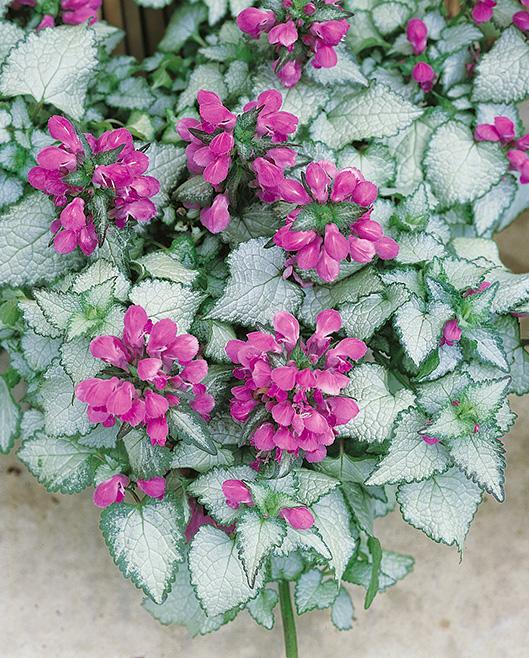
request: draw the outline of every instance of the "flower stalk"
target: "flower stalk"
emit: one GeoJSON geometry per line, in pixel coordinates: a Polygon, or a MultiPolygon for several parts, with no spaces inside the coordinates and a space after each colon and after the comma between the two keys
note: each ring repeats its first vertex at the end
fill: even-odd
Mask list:
{"type": "Polygon", "coordinates": [[[298,658],[297,638],[295,621],[290,592],[290,586],[288,581],[280,581],[278,584],[280,605],[283,628],[284,643],[285,649],[285,658],[298,658]]]}

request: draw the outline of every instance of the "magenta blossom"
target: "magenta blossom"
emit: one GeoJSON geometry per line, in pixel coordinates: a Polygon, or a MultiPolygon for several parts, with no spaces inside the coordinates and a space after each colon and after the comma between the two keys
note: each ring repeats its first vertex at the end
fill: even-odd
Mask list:
{"type": "Polygon", "coordinates": [[[54,246],[56,251],[61,254],[70,253],[79,247],[84,254],[88,256],[93,252],[98,243],[97,236],[93,222],[92,217],[87,217],[85,213],[85,203],[82,198],[76,197],[61,211],[59,219],[52,223],[51,230],[55,234],[54,241],[54,246]]]}
{"type": "Polygon", "coordinates": [[[247,112],[258,107],[259,111],[257,118],[256,133],[258,137],[270,137],[271,141],[277,143],[286,142],[293,133],[297,130],[298,122],[298,118],[294,115],[281,109],[283,101],[281,93],[276,90],[271,89],[260,93],[257,100],[246,103],[242,111],[247,112]]]}
{"type": "Polygon", "coordinates": [[[260,9],[253,7],[249,7],[238,14],[236,21],[239,29],[254,39],[258,39],[262,33],[268,33],[274,24],[276,20],[274,12],[267,10],[260,9]]]}
{"type": "Polygon", "coordinates": [[[304,5],[301,9],[289,1],[285,1],[275,12],[251,7],[243,10],[237,17],[237,26],[251,38],[258,39],[263,33],[267,34],[267,40],[273,46],[277,57],[274,62],[273,67],[281,82],[287,88],[296,85],[300,78],[303,66],[309,59],[313,68],[332,68],[338,63],[335,49],[344,38],[349,29],[348,14],[342,10],[344,16],[340,17],[340,1],[330,3],[325,0],[315,0],[304,5]],[[336,18],[329,18],[326,8],[326,4],[332,4],[336,18]]]}
{"type": "Polygon", "coordinates": [[[285,178],[278,169],[264,163],[258,158],[254,163],[258,183],[263,191],[263,197],[266,201],[279,199],[297,205],[287,216],[285,224],[275,233],[274,242],[287,251],[295,254],[290,264],[290,268],[294,265],[303,270],[315,269],[322,280],[330,282],[339,276],[341,261],[349,259],[361,263],[370,262],[376,255],[385,260],[394,258],[398,253],[398,244],[391,238],[384,235],[382,227],[370,217],[370,208],[378,196],[378,190],[373,183],[366,181],[358,169],[351,168],[338,171],[332,163],[322,161],[310,164],[303,175],[303,184],[297,180],[285,178]]]}
{"type": "Polygon", "coordinates": [[[150,497],[161,500],[165,494],[166,482],[164,477],[156,476],[148,480],[137,480],[137,484],[140,490],[142,491],[150,497]]]}
{"type": "Polygon", "coordinates": [[[520,30],[524,32],[529,32],[529,11],[525,10],[521,11],[515,13],[512,17],[512,21],[515,26],[520,30]]]}
{"type": "MultiPolygon", "coordinates": [[[[39,31],[43,29],[55,27],[56,23],[61,23],[69,25],[76,25],[87,23],[91,25],[96,22],[98,18],[97,14],[101,8],[102,0],[60,0],[60,6],[57,4],[54,8],[54,3],[38,3],[42,8],[46,7],[48,11],[52,12],[44,15],[35,30],[39,31]]],[[[14,0],[11,4],[12,9],[18,9],[23,6],[33,7],[37,7],[37,0],[14,0]]]]}
{"type": "Polygon", "coordinates": [[[97,19],[97,13],[102,4],[102,0],[61,0],[62,19],[65,24],[76,25],[88,22],[92,25],[97,19]]]}
{"type": "Polygon", "coordinates": [[[529,183],[529,155],[525,152],[519,149],[512,149],[507,152],[507,157],[509,161],[511,169],[520,173],[520,183],[525,184],[529,183]]]}
{"type": "Polygon", "coordinates": [[[132,135],[124,128],[105,132],[98,139],[87,132],[82,140],[72,124],[63,117],[56,115],[49,118],[48,127],[50,134],[60,144],[43,148],[36,156],[37,165],[28,172],[28,181],[35,188],[49,195],[57,206],[70,210],[51,225],[54,233],[61,229],[76,231],[76,237],[70,232],[66,238],[60,231],[53,240],[58,253],[66,253],[79,246],[86,255],[94,250],[98,238],[93,219],[96,195],[105,204],[108,215],[118,228],[123,228],[128,221],[149,222],[156,214],[156,207],[150,198],[159,193],[159,182],[153,177],[144,175],[149,165],[149,157],[134,147],[132,135]]]}
{"type": "Polygon", "coordinates": [[[516,139],[516,131],[514,123],[507,117],[499,115],[495,117],[493,124],[478,124],[475,129],[474,136],[477,141],[486,141],[497,142],[504,148],[512,170],[519,172],[521,184],[529,183],[529,133],[516,139]]]}
{"type": "Polygon", "coordinates": [[[443,328],[442,336],[440,342],[441,346],[444,345],[452,346],[461,339],[462,331],[456,318],[446,322],[443,328]]]}
{"type": "Polygon", "coordinates": [[[243,383],[232,388],[231,415],[237,422],[246,423],[254,410],[262,405],[269,414],[269,419],[259,425],[252,433],[251,443],[260,452],[276,450],[279,456],[284,451],[296,454],[302,450],[307,461],[320,461],[325,457],[327,448],[335,439],[338,426],[346,424],[358,414],[356,401],[340,394],[350,381],[346,374],[352,367],[352,362],[357,361],[365,355],[367,348],[363,342],[354,338],[346,338],[331,346],[331,335],[341,329],[342,323],[340,314],[332,309],[320,312],[316,320],[316,332],[306,341],[300,337],[300,326],[295,317],[286,312],[276,313],[273,323],[275,335],[261,331],[249,333],[246,340],[230,340],[226,346],[226,353],[235,365],[234,376],[243,383]]]}
{"type": "Polygon", "coordinates": [[[416,55],[420,55],[426,49],[427,41],[428,29],[425,23],[420,19],[415,17],[409,20],[407,25],[406,32],[407,39],[412,46],[413,52],[416,55]]]}
{"type": "Polygon", "coordinates": [[[226,504],[233,509],[238,509],[241,504],[253,506],[253,499],[250,491],[243,481],[234,479],[229,480],[225,480],[222,485],[222,490],[226,500],[226,504]]]}
{"type": "Polygon", "coordinates": [[[414,65],[412,72],[412,77],[419,85],[422,90],[426,93],[430,92],[433,88],[436,75],[432,67],[427,62],[419,62],[414,65]]]}
{"type": "Polygon", "coordinates": [[[488,141],[499,142],[502,144],[507,144],[513,141],[515,137],[515,127],[513,122],[506,116],[495,116],[493,124],[477,124],[474,134],[476,141],[488,141]]]}
{"type": "Polygon", "coordinates": [[[473,289],[471,288],[462,293],[462,297],[466,298],[467,297],[479,294],[487,289],[492,285],[491,282],[487,281],[483,281],[478,287],[479,288],[473,289]]]}
{"type": "Polygon", "coordinates": [[[290,60],[280,67],[280,61],[278,58],[273,64],[274,69],[282,85],[286,88],[292,88],[298,83],[301,78],[303,69],[302,64],[299,60],[290,60]]]}
{"type": "Polygon", "coordinates": [[[44,15],[42,19],[36,28],[35,28],[37,32],[38,32],[44,29],[51,28],[55,27],[55,20],[53,16],[48,14],[44,15]]]}
{"type": "Polygon", "coordinates": [[[114,425],[116,419],[133,427],[144,426],[152,444],[165,445],[168,433],[167,412],[181,403],[181,396],[191,397],[190,406],[207,420],[214,404],[212,396],[207,393],[204,385],[200,383],[207,374],[208,368],[205,360],[195,358],[199,349],[197,338],[189,334],[177,334],[177,325],[171,319],[163,319],[156,322],[150,321],[143,307],[136,305],[128,308],[124,318],[124,328],[122,337],[110,336],[99,336],[90,342],[91,355],[111,365],[109,378],[94,377],[83,381],[76,388],[76,398],[88,404],[88,418],[93,423],[100,423],[108,427],[114,425]]]}
{"type": "Polygon", "coordinates": [[[200,213],[200,220],[204,227],[208,229],[213,234],[221,232],[227,228],[230,222],[229,205],[227,194],[217,194],[214,199],[212,205],[208,208],[202,209],[200,213]]]}
{"type": "Polygon", "coordinates": [[[288,508],[284,508],[279,512],[279,516],[283,518],[289,525],[295,529],[302,530],[306,530],[312,527],[315,520],[313,515],[308,508],[301,506],[300,507],[288,508]]]}
{"type": "Polygon", "coordinates": [[[472,10],[471,14],[473,19],[475,23],[480,24],[490,21],[493,15],[493,11],[496,5],[497,4],[495,0],[478,0],[475,4],[472,10]]]}
{"type": "Polygon", "coordinates": [[[246,104],[241,115],[232,114],[223,104],[219,96],[212,92],[201,90],[197,95],[200,119],[188,118],[181,119],[177,125],[177,131],[181,138],[188,143],[186,151],[188,169],[193,174],[202,176],[211,186],[215,194],[209,204],[200,210],[200,220],[203,226],[213,233],[223,232],[230,223],[230,201],[236,198],[242,172],[246,173],[248,182],[255,176],[249,165],[256,156],[283,171],[295,163],[295,152],[286,146],[280,146],[297,130],[298,118],[292,114],[281,110],[283,96],[276,90],[268,90],[261,93],[256,100],[246,104]]]}
{"type": "Polygon", "coordinates": [[[437,438],[426,434],[421,434],[421,437],[426,444],[430,445],[434,445],[440,442],[441,441],[437,438]]]}
{"type": "Polygon", "coordinates": [[[118,503],[123,501],[125,496],[125,489],[129,483],[129,478],[122,474],[118,474],[99,484],[96,488],[93,494],[93,502],[97,507],[104,508],[114,503],[118,503]]]}

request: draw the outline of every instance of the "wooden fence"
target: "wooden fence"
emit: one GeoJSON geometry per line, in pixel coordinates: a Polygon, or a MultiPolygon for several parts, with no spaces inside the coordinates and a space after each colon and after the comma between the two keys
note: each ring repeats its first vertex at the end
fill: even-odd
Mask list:
{"type": "Polygon", "coordinates": [[[110,24],[120,28],[125,31],[125,37],[115,50],[117,54],[130,54],[141,60],[146,56],[153,54],[163,35],[172,13],[177,3],[173,3],[164,9],[150,9],[139,7],[134,0],[103,0],[102,11],[102,18],[110,24]]]}

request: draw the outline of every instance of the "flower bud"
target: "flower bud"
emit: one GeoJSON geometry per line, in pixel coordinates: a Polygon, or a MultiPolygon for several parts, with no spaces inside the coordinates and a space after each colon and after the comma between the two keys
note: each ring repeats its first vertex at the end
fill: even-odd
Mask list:
{"type": "Polygon", "coordinates": [[[233,479],[229,480],[225,480],[222,485],[222,490],[226,500],[226,504],[233,509],[237,509],[242,504],[253,505],[253,499],[251,493],[246,485],[240,480],[233,479]]]}

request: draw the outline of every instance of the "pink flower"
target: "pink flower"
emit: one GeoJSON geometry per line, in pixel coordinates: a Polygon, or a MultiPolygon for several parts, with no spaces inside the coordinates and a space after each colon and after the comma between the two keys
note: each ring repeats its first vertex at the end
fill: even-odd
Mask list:
{"type": "Polygon", "coordinates": [[[491,19],[493,14],[493,10],[496,5],[496,0],[478,0],[474,6],[471,13],[474,21],[478,24],[487,22],[491,19]]]}
{"type": "Polygon", "coordinates": [[[285,23],[281,23],[274,26],[268,33],[268,42],[273,45],[277,44],[286,47],[289,51],[298,38],[298,34],[294,21],[290,20],[285,23]]]}
{"type": "Polygon", "coordinates": [[[276,314],[273,322],[275,333],[251,332],[245,341],[235,339],[226,344],[226,353],[235,365],[234,376],[242,383],[232,389],[231,413],[234,420],[245,423],[256,406],[263,405],[270,416],[253,431],[250,442],[259,451],[277,450],[280,455],[282,451],[297,453],[302,450],[307,459],[318,462],[325,457],[327,446],[333,443],[337,432],[336,427],[347,423],[359,413],[355,401],[340,394],[350,381],[346,375],[353,363],[365,355],[367,348],[364,342],[348,337],[332,347],[332,334],[341,328],[341,316],[336,310],[321,311],[316,320],[316,332],[306,341],[300,338],[300,327],[295,317],[285,311],[276,314]]]}
{"type": "Polygon", "coordinates": [[[189,334],[177,334],[177,325],[171,319],[162,319],[155,323],[148,319],[146,312],[141,306],[132,306],[125,312],[123,336],[100,336],[93,339],[90,345],[91,354],[122,371],[119,376],[114,376],[109,379],[93,378],[81,382],[76,389],[76,398],[88,404],[88,416],[91,422],[112,426],[117,419],[134,427],[140,425],[144,426],[152,444],[165,445],[169,430],[166,416],[170,408],[180,404],[179,391],[184,394],[193,409],[207,419],[214,403],[212,398],[201,383],[207,373],[207,363],[201,359],[195,359],[199,348],[197,339],[189,334]]]}
{"type": "Polygon", "coordinates": [[[51,28],[55,27],[55,20],[53,16],[48,14],[45,14],[42,19],[36,28],[35,28],[37,32],[38,32],[44,29],[51,28]]]}
{"type": "Polygon", "coordinates": [[[517,140],[516,144],[518,148],[525,151],[529,150],[529,133],[528,133],[517,140]]]}
{"type": "Polygon", "coordinates": [[[374,242],[375,251],[378,257],[383,260],[390,260],[395,259],[399,252],[399,245],[395,240],[388,236],[383,236],[374,242]]]}
{"type": "Polygon", "coordinates": [[[312,66],[317,69],[322,68],[333,68],[337,63],[337,57],[335,49],[330,46],[322,45],[317,47],[315,54],[311,61],[312,66]]]}
{"type": "Polygon", "coordinates": [[[257,107],[262,108],[258,114],[256,134],[260,137],[265,136],[270,136],[273,142],[282,142],[287,141],[290,135],[296,131],[298,123],[298,118],[294,115],[288,112],[280,111],[283,101],[281,93],[279,91],[271,89],[260,93],[256,101],[252,101],[246,104],[243,109],[246,112],[251,110],[257,107]]]}
{"type": "Polygon", "coordinates": [[[210,207],[200,211],[200,223],[204,226],[212,233],[219,233],[227,228],[230,222],[230,214],[228,208],[228,198],[226,194],[217,194],[210,207]]]}
{"type": "Polygon", "coordinates": [[[461,339],[462,331],[458,323],[457,319],[453,319],[446,322],[443,328],[443,331],[441,339],[441,345],[445,345],[452,346],[456,342],[457,342],[461,339]]]}
{"type": "Polygon", "coordinates": [[[227,130],[233,129],[236,121],[236,116],[227,109],[223,104],[219,96],[213,92],[205,90],[200,90],[197,95],[200,116],[209,132],[213,132],[215,129],[220,128],[227,130]]]}
{"type": "Polygon", "coordinates": [[[507,152],[507,157],[510,163],[510,169],[520,172],[520,183],[523,184],[529,183],[529,155],[520,149],[513,149],[507,152]]]}
{"type": "Polygon", "coordinates": [[[296,253],[292,261],[299,269],[315,269],[321,280],[331,281],[339,277],[341,261],[349,259],[362,263],[370,262],[377,253],[381,259],[393,259],[398,253],[398,246],[395,241],[384,234],[381,226],[369,217],[368,209],[378,197],[378,189],[372,182],[365,181],[361,173],[354,168],[338,171],[331,163],[320,161],[309,165],[304,174],[304,185],[294,179],[285,178],[282,172],[273,172],[269,167],[263,171],[258,171],[257,181],[265,190],[273,189],[272,201],[278,199],[299,205],[287,215],[285,224],[275,234],[273,242],[287,251],[296,253]],[[325,218],[302,230],[296,230],[296,222],[304,206],[310,208],[315,216],[325,218]],[[357,221],[353,214],[349,223],[345,222],[346,212],[352,212],[351,205],[366,208],[366,212],[357,221]],[[344,212],[338,214],[338,204],[344,204],[344,212]],[[331,202],[327,210],[323,207],[331,202]]]}
{"type": "Polygon", "coordinates": [[[338,20],[330,20],[323,22],[315,22],[311,24],[310,31],[324,46],[337,46],[344,38],[350,27],[349,23],[344,19],[340,19],[338,20]]]}
{"type": "Polygon", "coordinates": [[[462,296],[465,297],[473,296],[474,295],[479,294],[489,288],[492,284],[488,281],[483,281],[479,286],[478,288],[474,289],[469,289],[464,292],[463,292],[462,296]]]}
{"type": "Polygon", "coordinates": [[[412,73],[412,77],[419,85],[424,92],[427,93],[432,90],[436,76],[432,67],[427,62],[417,62],[413,68],[412,73]]]}
{"type": "MultiPolygon", "coordinates": [[[[296,154],[290,147],[274,145],[285,141],[297,130],[298,119],[292,114],[281,110],[283,96],[276,90],[268,90],[261,93],[257,99],[246,104],[241,115],[237,116],[223,106],[218,95],[202,89],[198,94],[201,120],[186,118],[180,120],[177,126],[178,135],[189,143],[186,149],[187,164],[190,173],[202,175],[217,194],[210,206],[201,209],[200,218],[203,225],[212,233],[222,232],[228,227],[230,219],[229,199],[236,197],[237,187],[245,171],[250,179],[257,174],[257,186],[252,181],[251,186],[258,188],[257,194],[264,202],[273,202],[279,198],[277,187],[283,179],[283,169],[294,165],[296,154]],[[242,130],[235,129],[243,123],[242,130]]],[[[55,181],[50,181],[46,178],[41,185],[53,185],[55,181]]]]}
{"type": "Polygon", "coordinates": [[[279,79],[285,88],[290,88],[295,86],[300,80],[302,73],[302,63],[297,59],[287,61],[282,67],[278,67],[280,60],[276,60],[273,64],[273,67],[276,72],[279,79]]]}
{"type": "Polygon", "coordinates": [[[256,8],[254,7],[250,7],[241,11],[237,17],[236,22],[240,30],[256,40],[261,34],[269,32],[276,20],[274,12],[256,8]]]}
{"type": "Polygon", "coordinates": [[[473,135],[477,141],[487,141],[500,142],[504,144],[514,141],[515,135],[515,127],[513,122],[508,117],[502,116],[495,116],[493,124],[478,124],[473,135]]]}
{"type": "Polygon", "coordinates": [[[156,476],[148,480],[137,480],[138,487],[146,494],[151,497],[161,500],[165,494],[166,483],[165,478],[160,476],[156,476]]]}
{"type": "Polygon", "coordinates": [[[57,253],[64,254],[72,252],[79,246],[83,253],[88,256],[94,251],[98,241],[93,222],[91,217],[87,218],[84,211],[85,204],[81,198],[77,197],[72,200],[62,211],[60,215],[58,224],[52,223],[52,230],[55,234],[54,241],[54,247],[57,253]]]}
{"type": "Polygon", "coordinates": [[[54,115],[48,119],[48,129],[51,136],[62,144],[63,148],[75,154],[83,154],[83,147],[75,129],[71,123],[65,118],[58,115],[54,115]]]}
{"type": "Polygon", "coordinates": [[[512,17],[512,21],[515,26],[519,29],[524,32],[529,31],[529,11],[520,11],[515,13],[512,17]]]}
{"type": "Polygon", "coordinates": [[[314,56],[311,61],[313,68],[331,68],[335,66],[337,62],[337,56],[334,48],[342,41],[350,27],[348,21],[343,19],[312,23],[309,30],[312,39],[305,41],[312,44],[314,52],[314,56]]]}
{"type": "Polygon", "coordinates": [[[233,479],[229,480],[225,480],[222,485],[222,490],[226,500],[226,504],[236,510],[241,504],[253,505],[253,499],[251,493],[246,485],[240,480],[233,479]]]}
{"type": "Polygon", "coordinates": [[[111,191],[104,210],[120,229],[131,219],[142,222],[150,221],[156,214],[156,207],[149,197],[155,196],[160,190],[159,182],[153,177],[143,175],[148,168],[149,159],[143,152],[135,150],[130,132],[123,128],[106,132],[97,139],[89,133],[85,134],[86,151],[73,125],[66,118],[55,115],[48,120],[49,133],[61,144],[43,148],[36,156],[38,165],[28,172],[28,181],[33,187],[51,196],[56,206],[64,208],[59,218],[52,223],[51,230],[55,233],[54,246],[59,253],[68,253],[79,247],[85,255],[91,255],[99,241],[93,220],[94,208],[93,201],[97,188],[105,188],[111,191]],[[99,164],[98,156],[113,150],[108,164],[99,164]],[[77,181],[72,185],[70,176],[77,173],[77,181]],[[93,170],[91,181],[87,172],[93,170]]]}
{"type": "Polygon", "coordinates": [[[114,503],[118,503],[123,501],[125,496],[125,489],[129,483],[129,478],[121,474],[117,474],[108,480],[101,483],[95,489],[93,496],[93,502],[97,507],[104,508],[114,503]]]}
{"type": "Polygon", "coordinates": [[[420,55],[426,49],[427,41],[428,29],[425,23],[421,19],[414,17],[408,21],[406,32],[407,39],[412,46],[413,52],[416,55],[420,55]]]}
{"type": "Polygon", "coordinates": [[[197,167],[202,168],[202,172],[204,179],[212,185],[217,186],[226,179],[231,165],[231,160],[230,153],[234,145],[234,138],[229,132],[221,132],[213,138],[209,144],[203,146],[194,152],[192,156],[192,160],[197,167]]]}
{"type": "Polygon", "coordinates": [[[299,530],[306,530],[312,527],[315,520],[313,515],[307,507],[295,507],[293,508],[284,508],[279,512],[279,516],[283,518],[292,527],[299,530]]]}
{"type": "Polygon", "coordinates": [[[440,440],[438,438],[425,434],[421,434],[421,439],[422,437],[423,441],[429,445],[433,445],[438,444],[440,440]]]}

